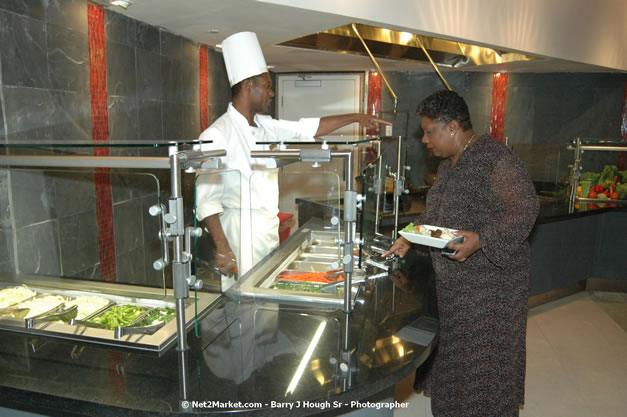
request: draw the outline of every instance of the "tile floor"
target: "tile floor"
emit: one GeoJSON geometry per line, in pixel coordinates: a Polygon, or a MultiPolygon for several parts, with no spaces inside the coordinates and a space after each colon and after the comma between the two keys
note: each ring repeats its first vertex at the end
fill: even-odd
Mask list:
{"type": "MultiPolygon", "coordinates": [[[[576,294],[530,309],[527,334],[526,404],[519,417],[627,417],[627,293],[581,292],[576,294]]],[[[430,399],[412,392],[413,374],[396,385],[396,400],[410,402],[408,409],[395,409],[394,417],[432,417],[430,410],[430,399]]]]}

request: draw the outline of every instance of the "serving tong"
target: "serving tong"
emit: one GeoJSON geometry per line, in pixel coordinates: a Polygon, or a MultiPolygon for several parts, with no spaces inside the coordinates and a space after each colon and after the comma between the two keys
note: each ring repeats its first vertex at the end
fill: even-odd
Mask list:
{"type": "Polygon", "coordinates": [[[28,330],[36,325],[44,323],[48,323],[56,321],[62,321],[66,323],[70,323],[74,319],[78,313],[78,306],[74,305],[68,308],[64,308],[65,304],[63,303],[53,310],[39,315],[34,317],[28,318],[25,319],[25,326],[28,330]]]}

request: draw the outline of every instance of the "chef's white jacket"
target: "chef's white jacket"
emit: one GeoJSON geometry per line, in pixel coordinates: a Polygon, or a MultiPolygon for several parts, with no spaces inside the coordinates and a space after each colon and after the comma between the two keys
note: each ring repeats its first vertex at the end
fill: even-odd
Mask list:
{"type": "Polygon", "coordinates": [[[251,150],[270,150],[269,145],[260,145],[255,142],[288,141],[312,141],[319,125],[320,118],[306,118],[295,121],[277,120],[265,115],[254,115],[255,127],[249,125],[246,118],[229,102],[227,111],[200,135],[200,140],[214,142],[201,145],[201,150],[225,149],[227,154],[222,160],[223,171],[199,172],[196,184],[196,215],[199,221],[213,214],[220,214],[220,221],[232,250],[238,259],[239,274],[243,275],[279,244],[278,228],[279,222],[277,215],[279,201],[278,178],[278,169],[266,168],[266,159],[250,157],[251,150]]]}

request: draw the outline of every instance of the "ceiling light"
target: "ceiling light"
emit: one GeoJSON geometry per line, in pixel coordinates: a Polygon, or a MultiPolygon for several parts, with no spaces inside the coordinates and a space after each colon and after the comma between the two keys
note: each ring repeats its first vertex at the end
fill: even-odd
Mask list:
{"type": "Polygon", "coordinates": [[[127,0],[111,0],[110,3],[115,6],[122,7],[120,8],[127,9],[131,4],[131,2],[127,0]]]}

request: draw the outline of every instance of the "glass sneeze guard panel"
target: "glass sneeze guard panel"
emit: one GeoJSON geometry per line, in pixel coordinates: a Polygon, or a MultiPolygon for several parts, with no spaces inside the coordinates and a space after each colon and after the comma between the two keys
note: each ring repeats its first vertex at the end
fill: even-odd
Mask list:
{"type": "Polygon", "coordinates": [[[236,170],[199,170],[196,175],[194,183],[194,221],[196,226],[203,229],[202,235],[194,239],[192,244],[193,248],[194,266],[196,276],[203,281],[203,287],[213,292],[222,292],[232,285],[235,280],[239,277],[242,266],[242,251],[249,248],[242,248],[243,244],[250,232],[241,228],[243,214],[241,208],[241,173],[236,170]],[[214,238],[210,232],[204,219],[216,214],[232,253],[217,250],[214,238]]]}
{"type": "MultiPolygon", "coordinates": [[[[159,217],[151,217],[147,208],[160,203],[161,186],[156,175],[132,170],[112,169],[65,169],[9,168],[4,170],[8,184],[10,219],[10,226],[2,228],[1,233],[10,233],[13,241],[11,263],[2,263],[2,273],[42,277],[40,282],[57,277],[85,281],[106,281],[159,288],[163,288],[165,296],[166,277],[163,271],[157,271],[152,268],[152,263],[163,256],[159,236],[161,222],[159,217]]],[[[84,288],[89,291],[89,283],[84,288]]]]}
{"type": "MultiPolygon", "coordinates": [[[[333,299],[337,305],[341,305],[342,298],[341,291],[326,293],[320,291],[324,285],[342,279],[342,247],[338,243],[343,234],[343,223],[341,213],[341,198],[343,187],[338,173],[328,170],[333,168],[332,163],[295,162],[278,169],[257,170],[250,176],[250,232],[252,269],[242,276],[234,288],[241,295],[249,296],[260,302],[271,300],[291,303],[319,298],[333,299]]],[[[259,163],[265,163],[265,159],[259,157],[259,163]]]]}

